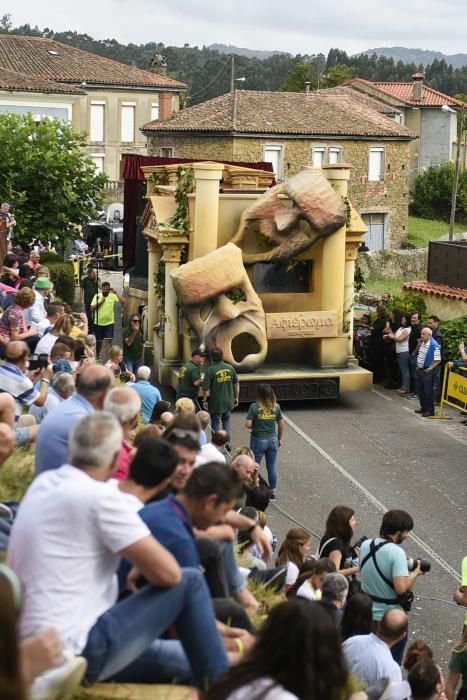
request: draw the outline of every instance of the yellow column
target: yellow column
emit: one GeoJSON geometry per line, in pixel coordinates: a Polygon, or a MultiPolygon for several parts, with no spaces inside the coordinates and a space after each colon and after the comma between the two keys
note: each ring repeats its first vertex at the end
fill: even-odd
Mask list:
{"type": "Polygon", "coordinates": [[[219,186],[223,170],[221,165],[207,162],[194,164],[193,168],[195,181],[195,209],[193,243],[193,257],[197,258],[217,249],[219,197],[219,186]]]}
{"type": "Polygon", "coordinates": [[[167,244],[162,244],[163,254],[163,259],[165,263],[165,303],[164,312],[165,316],[164,321],[164,355],[163,360],[170,363],[176,361],[179,356],[179,334],[178,311],[177,299],[170,274],[175,269],[180,265],[181,256],[183,249],[183,245],[169,243],[167,244]]]}
{"type": "MultiPolygon", "coordinates": [[[[338,336],[333,338],[324,338],[319,341],[318,355],[317,360],[320,367],[333,367],[346,366],[348,362],[348,340],[347,335],[344,331],[344,304],[346,227],[345,225],[332,234],[325,237],[323,243],[321,280],[321,307],[323,311],[333,310],[337,311],[337,326],[338,336]]],[[[343,197],[347,197],[347,186],[350,173],[350,164],[335,164],[331,166],[323,166],[323,171],[333,188],[343,197]]]]}
{"type": "Polygon", "coordinates": [[[153,331],[154,327],[158,321],[158,315],[159,301],[154,290],[154,280],[158,264],[161,258],[162,252],[160,247],[155,239],[147,237],[148,263],[148,302],[147,325],[147,337],[145,341],[145,347],[152,348],[154,344],[153,337],[153,331]]]}
{"type": "Polygon", "coordinates": [[[353,313],[354,297],[355,293],[354,288],[355,264],[357,253],[358,242],[347,242],[345,248],[345,269],[344,292],[344,330],[348,335],[348,354],[349,358],[353,357],[353,313]]]}

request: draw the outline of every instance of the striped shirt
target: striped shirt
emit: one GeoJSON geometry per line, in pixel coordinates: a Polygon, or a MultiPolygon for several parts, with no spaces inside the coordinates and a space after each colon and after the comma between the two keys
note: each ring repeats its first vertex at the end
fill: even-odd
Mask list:
{"type": "Polygon", "coordinates": [[[5,361],[0,366],[0,393],[7,393],[13,396],[16,402],[16,409],[15,414],[17,418],[21,415],[23,406],[28,406],[34,403],[40,393],[35,388],[32,381],[14,364],[5,361]]]}
{"type": "MultiPolygon", "coordinates": [[[[423,369],[428,349],[430,345],[430,340],[425,343],[421,343],[417,356],[417,366],[419,369],[423,369]]],[[[441,361],[440,347],[437,345],[434,350],[434,354],[433,361],[441,361]]]]}

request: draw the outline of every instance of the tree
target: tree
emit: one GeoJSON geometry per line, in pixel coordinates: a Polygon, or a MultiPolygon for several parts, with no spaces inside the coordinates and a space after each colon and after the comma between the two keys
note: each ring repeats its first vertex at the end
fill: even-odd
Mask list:
{"type": "Polygon", "coordinates": [[[0,180],[0,199],[12,201],[16,220],[15,237],[27,242],[35,238],[45,241],[62,242],[76,235],[76,227],[85,223],[96,216],[96,207],[101,203],[101,192],[107,176],[96,174],[94,163],[85,153],[85,134],[74,131],[71,126],[56,119],[44,118],[37,124],[31,114],[25,115],[3,112],[0,116],[0,159],[2,176],[0,180]]]}
{"type": "MultiPolygon", "coordinates": [[[[431,166],[423,173],[416,177],[411,208],[411,213],[422,218],[435,219],[442,219],[449,222],[451,207],[451,203],[454,175],[454,165],[450,163],[444,163],[438,166],[431,166]]],[[[461,170],[459,176],[455,218],[457,222],[467,223],[467,170],[461,170]]]]}
{"type": "Polygon", "coordinates": [[[287,76],[286,80],[282,86],[282,91],[295,92],[304,92],[306,87],[306,82],[309,82],[312,89],[316,88],[317,82],[314,67],[307,63],[297,63],[292,67],[287,76]]]}
{"type": "Polygon", "coordinates": [[[355,69],[345,65],[335,65],[327,70],[323,76],[322,83],[321,83],[323,87],[328,88],[334,87],[349,81],[355,76],[355,69]]]}

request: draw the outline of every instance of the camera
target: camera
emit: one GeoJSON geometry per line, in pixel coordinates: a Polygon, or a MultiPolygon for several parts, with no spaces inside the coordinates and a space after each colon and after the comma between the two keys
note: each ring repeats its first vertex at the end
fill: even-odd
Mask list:
{"type": "Polygon", "coordinates": [[[369,539],[365,534],[357,540],[352,546],[350,551],[351,555],[351,566],[358,566],[359,555],[359,551],[363,542],[369,539]]]}
{"type": "Polygon", "coordinates": [[[407,564],[409,572],[413,572],[420,562],[420,568],[423,573],[428,573],[431,569],[431,562],[427,560],[420,559],[414,558],[407,558],[407,564]]]}
{"type": "Polygon", "coordinates": [[[41,370],[47,368],[49,364],[49,358],[47,353],[43,353],[39,354],[34,354],[30,356],[29,361],[29,370],[41,370]]]}

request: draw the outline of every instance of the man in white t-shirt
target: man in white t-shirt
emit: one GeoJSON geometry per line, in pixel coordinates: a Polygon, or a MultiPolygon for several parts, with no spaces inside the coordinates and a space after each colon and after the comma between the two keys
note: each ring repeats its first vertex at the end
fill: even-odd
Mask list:
{"type": "Polygon", "coordinates": [[[218,430],[212,434],[212,441],[207,443],[202,446],[196,460],[195,467],[210,462],[214,462],[222,464],[226,464],[225,450],[230,441],[229,433],[223,430],[218,430]]]}
{"type": "Polygon", "coordinates": [[[12,531],[9,550],[9,562],[24,584],[24,603],[20,623],[21,636],[26,636],[39,629],[52,627],[57,630],[66,649],[84,657],[88,664],[86,681],[90,683],[111,678],[122,681],[161,682],[194,680],[200,684],[214,680],[228,665],[227,657],[216,626],[210,597],[201,573],[192,569],[181,570],[172,555],[154,539],[123,493],[105,482],[112,476],[122,439],[122,430],[116,418],[107,412],[96,411],[86,415],[75,425],[69,440],[70,464],[40,474],[33,482],[22,501],[12,531]],[[135,568],[134,575],[143,575],[150,584],[117,604],[118,585],[115,573],[122,556],[130,561],[135,568]],[[172,624],[176,625],[180,642],[158,639],[172,624]]]}

